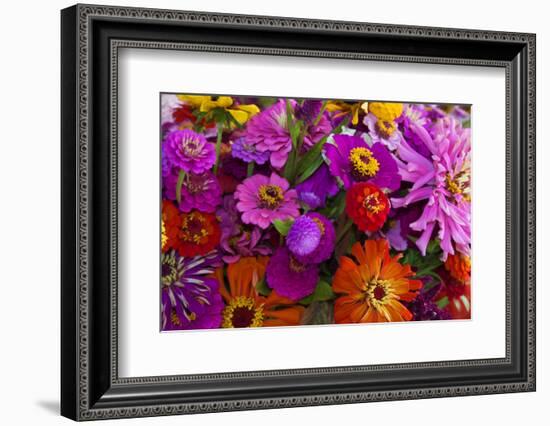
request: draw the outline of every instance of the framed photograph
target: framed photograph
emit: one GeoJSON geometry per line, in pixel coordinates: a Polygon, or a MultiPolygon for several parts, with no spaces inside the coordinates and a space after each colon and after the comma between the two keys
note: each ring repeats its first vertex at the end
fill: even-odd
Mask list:
{"type": "Polygon", "coordinates": [[[529,391],[535,391],[535,35],[528,34],[85,5],[77,5],[61,11],[62,37],[62,342],[61,413],[74,420],[133,417],[529,391]]]}

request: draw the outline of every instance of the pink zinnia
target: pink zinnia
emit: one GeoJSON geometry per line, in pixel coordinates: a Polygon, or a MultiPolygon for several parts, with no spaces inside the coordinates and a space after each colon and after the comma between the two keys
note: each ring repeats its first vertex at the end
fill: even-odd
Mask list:
{"type": "MultiPolygon", "coordinates": [[[[275,168],[280,169],[284,166],[288,158],[288,155],[292,148],[292,140],[288,129],[286,105],[286,100],[282,99],[262,112],[256,115],[249,120],[245,137],[246,143],[255,147],[258,152],[269,152],[271,165],[275,168]]],[[[295,102],[291,101],[292,105],[295,102]]]]}
{"type": "Polygon", "coordinates": [[[428,149],[430,153],[430,158],[423,157],[404,140],[397,149],[399,170],[403,180],[413,184],[408,194],[402,198],[391,198],[392,207],[404,207],[420,201],[427,200],[422,214],[416,221],[410,224],[411,229],[423,232],[416,243],[421,252],[425,255],[426,249],[436,225],[438,225],[438,235],[445,260],[448,254],[455,254],[454,248],[469,256],[471,233],[471,210],[469,189],[470,185],[470,129],[463,129],[460,124],[452,118],[437,121],[430,133],[424,128],[414,123],[411,124],[411,130],[428,149]]]}
{"type": "Polygon", "coordinates": [[[294,218],[299,216],[299,206],[297,200],[297,192],[293,189],[289,189],[289,183],[283,178],[274,173],[269,177],[262,175],[255,175],[244,180],[242,184],[238,185],[235,192],[235,197],[237,201],[237,210],[242,213],[242,221],[247,224],[254,224],[265,230],[275,219],[284,220],[290,218],[294,218]]]}

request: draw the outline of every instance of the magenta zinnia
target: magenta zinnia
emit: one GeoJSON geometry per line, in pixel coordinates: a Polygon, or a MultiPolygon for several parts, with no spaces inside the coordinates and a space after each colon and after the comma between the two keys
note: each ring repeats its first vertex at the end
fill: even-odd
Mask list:
{"type": "Polygon", "coordinates": [[[274,173],[269,177],[258,174],[244,180],[242,184],[238,185],[235,192],[235,198],[238,200],[236,209],[242,213],[242,221],[246,224],[254,224],[265,230],[275,219],[284,220],[290,218],[294,218],[299,216],[299,206],[297,200],[297,192],[293,189],[289,189],[289,183],[283,178],[274,173]]]}
{"type": "Polygon", "coordinates": [[[469,190],[470,184],[470,156],[471,150],[469,129],[463,129],[460,123],[451,118],[447,118],[438,121],[431,130],[431,134],[424,128],[413,123],[411,127],[412,132],[418,137],[430,152],[430,160],[421,155],[403,140],[397,151],[402,161],[398,161],[399,169],[402,179],[413,184],[407,195],[401,198],[391,198],[393,207],[400,207],[423,201],[427,202],[419,219],[409,225],[411,229],[422,233],[416,244],[424,255],[436,224],[444,259],[450,254],[455,254],[454,248],[469,256],[471,211],[469,190]]]}
{"type": "Polygon", "coordinates": [[[285,164],[288,158],[288,155],[292,148],[292,140],[288,129],[286,103],[286,99],[282,99],[262,112],[251,118],[247,125],[247,132],[245,136],[246,143],[255,147],[258,152],[270,152],[270,164],[277,169],[281,169],[285,164]]]}

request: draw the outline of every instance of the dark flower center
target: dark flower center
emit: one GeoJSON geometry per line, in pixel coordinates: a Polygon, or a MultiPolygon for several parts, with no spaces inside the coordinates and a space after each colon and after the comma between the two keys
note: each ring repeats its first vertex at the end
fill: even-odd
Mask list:
{"type": "Polygon", "coordinates": [[[209,233],[205,227],[206,218],[197,212],[193,212],[188,215],[183,217],[182,224],[180,235],[182,239],[188,242],[193,242],[197,244],[201,244],[203,238],[207,237],[209,233]]]}
{"type": "Polygon", "coordinates": [[[381,286],[376,286],[373,291],[373,295],[375,299],[380,300],[386,295],[385,289],[381,286]]]}
{"type": "Polygon", "coordinates": [[[281,203],[284,200],[283,189],[276,185],[267,184],[269,185],[261,185],[258,191],[258,197],[260,201],[261,206],[265,208],[272,209],[276,209],[281,203]]]}
{"type": "Polygon", "coordinates": [[[356,147],[350,150],[349,159],[353,177],[358,181],[362,181],[367,180],[375,176],[380,169],[380,165],[377,159],[373,155],[372,151],[365,147],[356,147]]]}
{"type": "Polygon", "coordinates": [[[299,273],[303,272],[306,268],[305,265],[304,265],[296,260],[293,256],[290,256],[289,267],[292,271],[299,273]]]}
{"type": "Polygon", "coordinates": [[[237,307],[233,310],[232,321],[233,327],[237,328],[241,328],[248,327],[251,325],[255,314],[254,310],[248,307],[244,306],[242,307],[237,307]]]}

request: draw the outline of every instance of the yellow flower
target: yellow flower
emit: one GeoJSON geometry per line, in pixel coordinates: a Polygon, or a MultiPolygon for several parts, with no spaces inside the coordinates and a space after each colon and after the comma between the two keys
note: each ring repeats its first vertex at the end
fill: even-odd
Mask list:
{"type": "Polygon", "coordinates": [[[258,107],[254,104],[238,105],[233,106],[233,98],[226,96],[221,96],[213,98],[212,96],[192,95],[178,95],[178,99],[189,104],[194,108],[198,108],[202,112],[208,112],[217,108],[223,109],[229,113],[238,123],[242,125],[248,121],[249,119],[260,111],[258,107]]]}
{"type": "Polygon", "coordinates": [[[348,114],[348,113],[352,115],[352,119],[351,121],[353,125],[357,125],[359,120],[359,112],[362,106],[360,102],[351,104],[341,101],[328,101],[326,105],[326,111],[332,112],[339,111],[336,115],[336,117],[348,114]]]}
{"type": "Polygon", "coordinates": [[[373,114],[377,117],[379,121],[388,122],[392,122],[399,117],[400,117],[403,111],[403,103],[390,103],[374,102],[370,102],[364,108],[365,112],[369,112],[373,114]]]}

